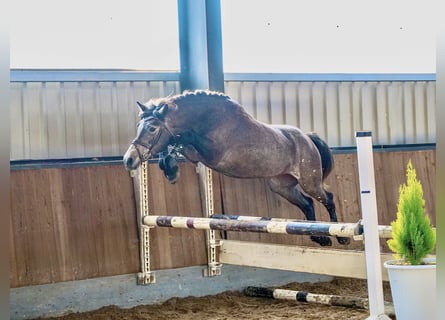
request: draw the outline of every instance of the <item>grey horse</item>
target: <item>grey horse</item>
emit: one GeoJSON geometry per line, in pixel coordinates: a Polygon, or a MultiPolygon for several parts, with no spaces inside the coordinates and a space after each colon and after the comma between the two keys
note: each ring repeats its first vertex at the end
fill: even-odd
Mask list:
{"type": "MultiPolygon", "coordinates": [[[[210,168],[230,177],[241,178],[265,178],[271,190],[301,209],[309,221],[316,221],[312,197],[322,203],[327,210],[332,222],[337,222],[333,194],[325,189],[323,182],[333,168],[333,157],[330,149],[326,143],[314,133],[304,133],[297,127],[286,125],[269,125],[256,120],[238,103],[222,93],[203,90],[198,90],[152,100],[145,104],[138,103],[141,119],[137,125],[137,134],[123,157],[123,161],[127,170],[133,170],[154,155],[167,150],[168,146],[174,146],[185,158],[194,163],[200,162],[210,168]]],[[[313,241],[323,246],[333,245],[328,236],[310,236],[313,241]]],[[[159,164],[166,173],[175,167],[170,165],[172,159],[165,159],[159,164]]],[[[339,244],[348,244],[351,240],[346,237],[337,237],[339,244]]],[[[177,174],[173,174],[172,181],[177,174]]]]}

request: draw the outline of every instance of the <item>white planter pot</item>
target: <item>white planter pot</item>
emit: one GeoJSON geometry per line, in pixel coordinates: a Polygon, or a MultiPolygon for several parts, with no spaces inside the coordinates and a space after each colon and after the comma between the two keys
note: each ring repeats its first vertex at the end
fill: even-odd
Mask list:
{"type": "Polygon", "coordinates": [[[420,265],[403,265],[397,264],[397,260],[386,261],[384,265],[388,270],[389,277],[394,307],[397,320],[405,320],[436,319],[436,258],[428,258],[423,261],[429,263],[434,262],[434,264],[420,265]]]}

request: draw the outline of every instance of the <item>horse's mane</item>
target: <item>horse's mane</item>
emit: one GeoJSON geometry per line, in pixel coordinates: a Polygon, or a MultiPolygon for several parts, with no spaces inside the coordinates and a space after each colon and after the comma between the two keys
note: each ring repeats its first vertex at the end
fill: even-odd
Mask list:
{"type": "MultiPolygon", "coordinates": [[[[144,112],[142,112],[138,115],[142,118],[150,116],[154,110],[165,104],[181,108],[181,102],[184,102],[189,99],[200,98],[215,98],[225,100],[232,100],[229,96],[223,93],[218,91],[206,90],[194,90],[192,91],[188,90],[184,90],[181,94],[171,95],[164,97],[152,99],[145,105],[148,109],[144,112]]],[[[231,105],[236,105],[232,103],[231,105]]]]}
{"type": "Polygon", "coordinates": [[[175,101],[191,97],[218,97],[226,99],[230,99],[231,98],[227,95],[221,92],[208,90],[197,90],[189,91],[191,90],[187,90],[182,93],[172,97],[172,99],[177,100],[175,101]]]}
{"type": "Polygon", "coordinates": [[[191,91],[187,90],[182,93],[171,97],[167,97],[164,103],[172,104],[176,105],[180,110],[181,104],[185,106],[187,101],[195,99],[205,99],[207,98],[220,100],[230,100],[231,98],[227,95],[221,92],[208,90],[195,90],[191,91]]]}

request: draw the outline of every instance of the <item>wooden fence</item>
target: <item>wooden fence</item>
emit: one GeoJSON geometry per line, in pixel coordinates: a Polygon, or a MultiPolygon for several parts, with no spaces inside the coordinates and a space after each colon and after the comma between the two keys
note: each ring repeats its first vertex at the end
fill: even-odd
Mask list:
{"type": "MultiPolygon", "coordinates": [[[[11,171],[11,219],[10,275],[11,287],[15,287],[139,272],[139,246],[135,197],[132,180],[122,165],[88,167],[17,170],[11,171]]],[[[388,225],[395,217],[399,185],[405,181],[405,170],[407,162],[411,159],[424,188],[427,210],[435,225],[435,150],[411,151],[374,152],[374,159],[379,217],[379,224],[388,225]]],[[[219,213],[304,219],[304,215],[299,210],[268,190],[265,181],[261,179],[234,179],[214,173],[215,212],[219,213]]],[[[194,166],[189,163],[180,163],[180,180],[174,185],[170,185],[155,164],[150,164],[150,212],[157,215],[202,216],[198,177],[194,166]]],[[[159,228],[152,231],[152,269],[166,269],[205,264],[207,260],[204,231],[199,231],[159,228]]],[[[356,222],[360,217],[360,202],[356,153],[335,154],[335,168],[326,182],[335,196],[339,221],[346,222],[356,222]]],[[[264,242],[314,246],[307,236],[298,236],[228,232],[220,236],[235,240],[248,240],[264,242]]],[[[354,242],[347,246],[340,246],[334,240],[334,248],[361,249],[364,243],[354,242]]],[[[319,220],[329,221],[327,212],[317,204],[316,213],[319,220]]],[[[382,241],[382,249],[387,250],[386,245],[382,241]]]]}

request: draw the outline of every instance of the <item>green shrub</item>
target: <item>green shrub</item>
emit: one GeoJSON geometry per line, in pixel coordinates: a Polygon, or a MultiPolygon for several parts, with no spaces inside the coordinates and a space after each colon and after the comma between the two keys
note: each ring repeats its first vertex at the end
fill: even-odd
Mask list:
{"type": "Polygon", "coordinates": [[[407,166],[407,183],[400,186],[399,191],[399,199],[397,207],[397,219],[391,223],[392,231],[392,239],[387,241],[389,247],[395,254],[396,259],[402,259],[406,263],[414,265],[419,265],[426,256],[433,251],[436,243],[436,235],[435,230],[431,227],[429,218],[425,213],[425,201],[423,195],[422,183],[416,177],[416,172],[410,160],[407,166]]]}

